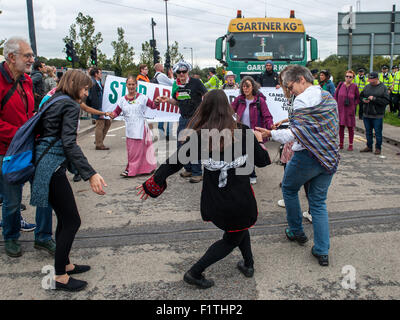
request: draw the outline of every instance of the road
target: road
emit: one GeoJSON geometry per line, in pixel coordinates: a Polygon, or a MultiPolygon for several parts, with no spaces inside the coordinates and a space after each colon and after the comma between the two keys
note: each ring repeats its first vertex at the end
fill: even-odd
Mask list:
{"type": "MultiPolygon", "coordinates": [[[[331,237],[330,266],[323,269],[311,254],[312,240],[312,225],[304,220],[306,233],[311,240],[303,247],[287,241],[283,231],[286,225],[285,210],[277,206],[277,201],[282,198],[279,186],[284,168],[278,164],[278,143],[268,142],[267,147],[275,163],[263,169],[257,169],[258,181],[254,188],[259,208],[259,218],[255,227],[251,229],[253,251],[255,259],[255,278],[247,279],[235,268],[240,256],[239,250],[209,268],[204,275],[215,280],[215,286],[207,290],[196,289],[183,282],[183,275],[213,242],[221,238],[222,232],[211,224],[202,221],[199,212],[201,184],[191,184],[177,174],[169,178],[167,191],[159,198],[142,201],[137,197],[135,188],[149,177],[123,178],[119,176],[126,166],[125,132],[123,122],[114,122],[104,144],[110,147],[110,151],[95,151],[92,133],[80,138],[79,143],[92,166],[104,177],[108,185],[105,196],[98,196],[91,191],[88,182],[72,182],[82,220],[82,225],[73,246],[70,262],[91,265],[92,271],[75,277],[89,281],[87,290],[73,294],[42,289],[42,280],[45,274],[40,272],[44,266],[53,264],[52,258],[45,253],[33,250],[33,233],[22,233],[24,255],[16,260],[4,254],[4,244],[0,241],[0,290],[2,299],[133,299],[177,300],[198,299],[224,300],[228,299],[251,300],[280,299],[400,299],[400,257],[398,248],[400,241],[400,210],[399,205],[400,157],[396,155],[398,148],[385,143],[382,156],[358,153],[365,145],[365,138],[356,135],[354,152],[342,151],[339,169],[330,188],[327,202],[330,220],[331,237]]],[[[165,156],[163,139],[155,143],[159,159],[165,156]]],[[[23,215],[29,221],[34,221],[34,209],[30,205],[23,215]]],[[[23,203],[29,203],[29,186],[24,187],[23,203]]],[[[302,189],[300,195],[303,208],[308,206],[302,189]]],[[[176,141],[170,142],[173,148],[176,141]]]]}

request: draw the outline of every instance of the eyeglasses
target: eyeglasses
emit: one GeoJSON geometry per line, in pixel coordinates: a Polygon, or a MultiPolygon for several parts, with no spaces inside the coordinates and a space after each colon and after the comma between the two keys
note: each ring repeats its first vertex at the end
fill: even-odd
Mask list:
{"type": "Polygon", "coordinates": [[[187,70],[179,71],[180,70],[176,71],[176,74],[182,74],[187,73],[187,70]]]}
{"type": "Polygon", "coordinates": [[[35,59],[35,55],[32,53],[23,54],[23,55],[19,53],[15,53],[21,55],[26,59],[35,59]]]}
{"type": "Polygon", "coordinates": [[[349,76],[347,75],[344,77],[349,78],[353,78],[353,76],[349,76]]]}
{"type": "Polygon", "coordinates": [[[290,91],[294,90],[293,89],[293,86],[295,82],[290,83],[292,84],[286,86],[286,88],[290,91]]]}

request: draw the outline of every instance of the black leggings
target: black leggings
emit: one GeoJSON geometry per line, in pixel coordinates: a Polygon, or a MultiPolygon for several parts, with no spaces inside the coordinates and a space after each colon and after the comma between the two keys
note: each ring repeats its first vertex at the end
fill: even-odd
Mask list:
{"type": "Polygon", "coordinates": [[[57,225],[55,237],[56,241],[55,266],[55,271],[56,275],[64,275],[66,272],[66,265],[70,264],[69,255],[75,236],[81,224],[79,213],[76,204],[72,189],[66,175],[66,171],[65,168],[61,168],[53,174],[50,182],[49,195],[49,202],[54,210],[57,217],[57,225]]]}
{"type": "Polygon", "coordinates": [[[251,248],[251,244],[249,230],[237,232],[225,232],[223,238],[211,245],[204,255],[197,263],[193,265],[190,271],[193,276],[200,279],[202,273],[206,268],[229,255],[237,246],[240,250],[244,259],[245,265],[248,267],[253,267],[254,263],[251,248]]]}

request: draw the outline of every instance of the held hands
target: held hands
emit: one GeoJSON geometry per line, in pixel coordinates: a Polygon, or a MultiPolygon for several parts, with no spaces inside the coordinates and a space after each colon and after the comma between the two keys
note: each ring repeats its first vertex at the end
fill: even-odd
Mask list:
{"type": "Polygon", "coordinates": [[[255,128],[256,132],[262,133],[261,134],[263,139],[264,138],[270,138],[271,136],[271,131],[267,129],[258,127],[255,128]]]}
{"type": "Polygon", "coordinates": [[[160,96],[159,96],[155,98],[154,102],[158,105],[159,105],[162,100],[160,96]]]}
{"type": "Polygon", "coordinates": [[[157,98],[160,98],[161,103],[164,103],[169,101],[169,98],[166,96],[162,96],[157,98]]]}
{"type": "Polygon", "coordinates": [[[140,196],[140,199],[143,200],[147,200],[149,196],[150,195],[146,194],[145,189],[144,191],[143,185],[140,185],[136,187],[136,190],[138,190],[137,196],[140,196]]]}
{"type": "Polygon", "coordinates": [[[100,195],[104,195],[106,194],[104,190],[103,191],[103,187],[107,187],[107,185],[104,180],[100,174],[96,173],[89,179],[90,185],[93,191],[94,192],[100,195]]]}
{"type": "Polygon", "coordinates": [[[263,138],[261,132],[257,131],[253,131],[255,136],[256,136],[256,137],[258,141],[258,142],[262,143],[263,142],[263,138]]]}

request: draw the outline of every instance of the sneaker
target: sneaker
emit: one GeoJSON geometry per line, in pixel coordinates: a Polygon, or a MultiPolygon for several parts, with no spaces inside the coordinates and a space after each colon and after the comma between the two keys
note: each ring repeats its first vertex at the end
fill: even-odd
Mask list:
{"type": "Polygon", "coordinates": [[[250,177],[250,183],[253,184],[253,185],[257,183],[257,178],[253,177],[250,177]]]}
{"type": "Polygon", "coordinates": [[[21,246],[18,240],[6,240],[4,241],[5,245],[5,251],[7,255],[14,258],[14,257],[18,257],[22,256],[22,253],[21,246]]]}
{"type": "Polygon", "coordinates": [[[21,226],[20,230],[24,232],[30,232],[35,230],[36,229],[36,225],[35,224],[31,224],[25,221],[21,215],[21,226]]]}
{"type": "Polygon", "coordinates": [[[368,147],[365,148],[359,151],[362,153],[365,152],[372,152],[372,149],[368,147]]]}
{"type": "Polygon", "coordinates": [[[312,223],[312,218],[311,214],[307,211],[305,212],[303,212],[303,217],[308,220],[312,223]]]}
{"type": "Polygon", "coordinates": [[[281,208],[285,208],[285,203],[283,199],[282,199],[277,202],[278,206],[283,207],[281,208]]]}
{"type": "Polygon", "coordinates": [[[184,178],[187,178],[192,177],[192,172],[185,171],[181,173],[180,172],[180,176],[184,178]]]}
{"type": "Polygon", "coordinates": [[[192,176],[194,177],[190,178],[189,182],[192,183],[198,183],[202,181],[203,179],[203,177],[201,176],[192,176]]]}
{"type": "Polygon", "coordinates": [[[381,154],[381,150],[380,149],[376,149],[374,153],[376,155],[380,155],[381,154]]]}
{"type": "Polygon", "coordinates": [[[320,255],[315,253],[314,251],[314,247],[313,245],[311,252],[313,256],[317,258],[320,265],[323,266],[329,266],[329,259],[328,255],[320,255]]]}
{"type": "Polygon", "coordinates": [[[295,241],[299,243],[297,244],[304,245],[308,240],[308,239],[304,232],[302,235],[296,235],[288,228],[286,228],[285,231],[286,237],[291,241],[295,241]]]}
{"type": "Polygon", "coordinates": [[[48,252],[49,254],[54,256],[55,254],[56,248],[56,244],[54,240],[52,239],[51,239],[47,241],[35,241],[34,244],[34,248],[38,250],[44,250],[48,252]]]}
{"type": "Polygon", "coordinates": [[[349,148],[348,146],[347,151],[353,151],[353,145],[349,145],[349,148]]]}

